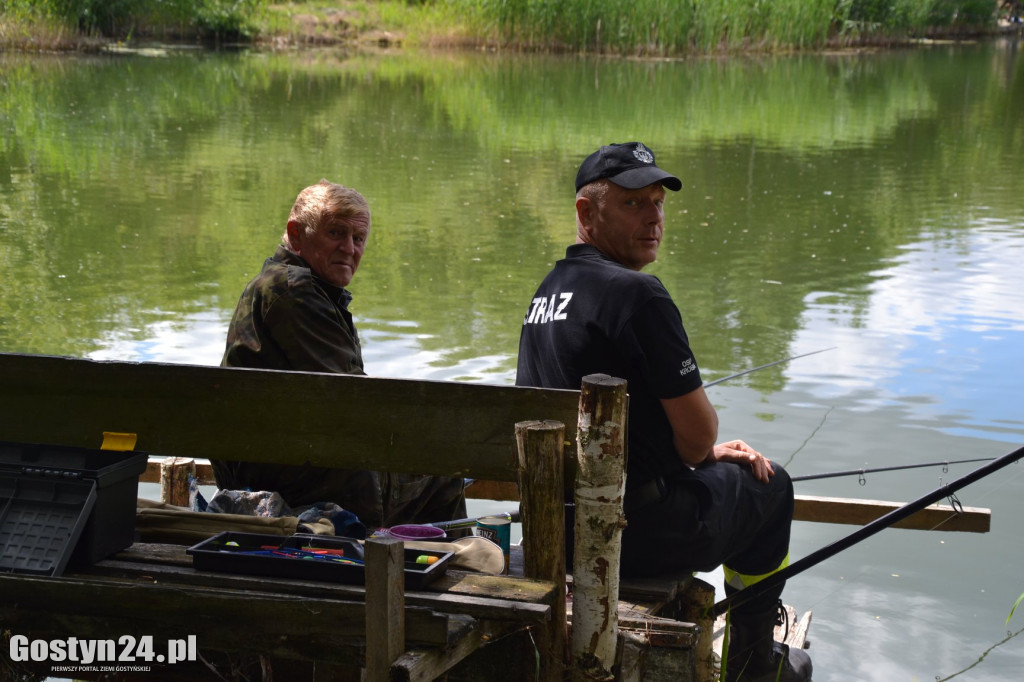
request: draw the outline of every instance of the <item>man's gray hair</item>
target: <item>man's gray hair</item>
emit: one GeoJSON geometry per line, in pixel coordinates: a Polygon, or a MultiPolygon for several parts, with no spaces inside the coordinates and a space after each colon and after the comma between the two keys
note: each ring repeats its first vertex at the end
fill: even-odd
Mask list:
{"type": "Polygon", "coordinates": [[[587,198],[591,201],[600,206],[602,203],[608,191],[611,181],[607,179],[599,179],[581,187],[577,194],[577,198],[583,197],[587,198]]]}
{"type": "MultiPolygon", "coordinates": [[[[322,226],[335,220],[364,215],[369,219],[370,213],[368,202],[358,191],[322,178],[317,184],[307,187],[300,192],[290,212],[288,222],[297,222],[303,229],[307,235],[314,233],[322,226]]],[[[281,239],[284,244],[290,246],[287,229],[281,239]]]]}

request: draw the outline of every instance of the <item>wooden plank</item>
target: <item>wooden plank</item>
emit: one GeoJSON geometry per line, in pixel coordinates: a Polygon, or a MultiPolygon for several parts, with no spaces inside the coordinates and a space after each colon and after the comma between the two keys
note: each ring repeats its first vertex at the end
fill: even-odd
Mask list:
{"type": "Polygon", "coordinates": [[[683,572],[646,578],[620,578],[619,593],[622,598],[633,601],[642,601],[667,603],[675,599],[693,580],[693,573],[683,572]]]}
{"type": "MultiPolygon", "coordinates": [[[[555,587],[548,583],[451,571],[452,576],[445,576],[428,586],[429,591],[406,591],[406,604],[444,613],[460,613],[481,619],[497,620],[526,625],[546,624],[550,619],[549,599],[555,587]],[[499,588],[502,581],[510,583],[508,591],[499,588]]],[[[109,578],[167,585],[203,586],[208,588],[260,592],[271,588],[274,592],[291,596],[361,601],[366,597],[362,586],[280,578],[270,583],[263,577],[199,571],[171,564],[147,563],[114,559],[104,560],[69,575],[74,578],[86,579],[109,578]]]]}
{"type": "MultiPolygon", "coordinates": [[[[519,491],[517,483],[512,481],[491,481],[474,479],[465,491],[469,499],[519,502],[519,491]]],[[[142,483],[161,483],[161,473],[162,457],[151,457],[144,472],[139,479],[142,483]]],[[[195,475],[197,482],[201,485],[216,485],[212,465],[207,460],[195,461],[195,475]]]]}
{"type": "Polygon", "coordinates": [[[531,682],[536,679],[536,649],[531,630],[521,629],[513,631],[493,628],[484,623],[485,630],[482,635],[485,644],[468,656],[458,665],[454,667],[441,679],[445,682],[531,682]]]}
{"type": "MultiPolygon", "coordinates": [[[[427,591],[406,593],[406,605],[426,607],[439,612],[467,614],[482,620],[503,621],[525,625],[537,625],[551,621],[550,601],[555,587],[549,583],[452,571],[427,587],[427,591]]],[[[202,585],[211,588],[260,591],[268,588],[266,579],[255,576],[239,576],[229,573],[206,572],[170,565],[119,560],[108,558],[71,575],[77,578],[115,578],[167,584],[202,585]]],[[[365,598],[366,592],[361,586],[277,578],[273,583],[273,590],[285,594],[357,601],[365,598]]]]}
{"type": "MultiPolygon", "coordinates": [[[[904,505],[906,503],[859,499],[851,499],[797,495],[795,501],[794,520],[841,524],[864,525],[904,505]]],[[[956,510],[949,506],[936,504],[928,507],[894,524],[894,528],[922,530],[949,531],[984,533],[990,530],[991,510],[982,508],[966,507],[956,510]]]]}
{"type": "MultiPolygon", "coordinates": [[[[795,498],[794,520],[826,523],[863,525],[901,506],[906,503],[848,498],[824,497],[797,494],[795,498]]],[[[957,516],[951,506],[933,505],[893,525],[897,528],[954,532],[989,532],[991,523],[991,510],[986,508],[964,507],[957,516]]],[[[475,481],[466,491],[467,498],[503,501],[517,501],[519,497],[517,488],[511,483],[496,481],[475,481]]]]}
{"type": "Polygon", "coordinates": [[[519,501],[520,497],[517,485],[511,482],[501,481],[495,481],[475,480],[467,487],[466,492],[467,497],[474,499],[479,499],[497,501],[519,501]]]}
{"type": "MultiPolygon", "coordinates": [[[[702,635],[702,630],[696,623],[652,616],[640,617],[620,610],[619,626],[621,630],[630,630],[645,635],[645,640],[649,645],[681,647],[692,647],[702,635]]],[[[708,636],[710,642],[710,632],[708,636]]]]}
{"type": "Polygon", "coordinates": [[[552,600],[552,619],[547,625],[537,628],[535,639],[538,647],[539,672],[537,680],[545,682],[559,682],[565,678],[568,651],[565,620],[566,614],[565,576],[566,572],[565,542],[553,540],[564,536],[564,482],[563,446],[565,427],[563,423],[551,421],[517,422],[515,429],[519,452],[520,474],[520,488],[524,494],[521,506],[523,519],[524,576],[554,582],[559,587],[552,600]]]}
{"type": "MultiPolygon", "coordinates": [[[[443,592],[445,577],[428,586],[432,591],[406,592],[406,606],[424,607],[440,613],[465,614],[476,618],[532,625],[549,622],[551,608],[546,602],[553,589],[553,585],[532,581],[526,581],[464,573],[461,577],[453,577],[453,592],[443,592]],[[497,580],[512,581],[516,587],[529,586],[530,590],[514,589],[504,592],[496,587],[491,589],[472,589],[477,583],[477,578],[482,578],[493,584],[497,580]],[[491,594],[493,597],[473,596],[470,592],[491,594]],[[530,599],[518,600],[527,595],[530,599]]],[[[155,564],[148,565],[107,559],[73,575],[77,577],[104,577],[131,578],[142,581],[191,585],[199,582],[202,586],[256,591],[267,590],[267,578],[215,573],[187,572],[155,564]]],[[[363,600],[366,592],[359,586],[281,578],[272,583],[276,592],[297,596],[321,596],[337,599],[363,600]]]]}
{"type": "Polygon", "coordinates": [[[478,622],[468,617],[453,617],[450,621],[450,645],[443,649],[437,648],[404,652],[390,668],[390,681],[395,682],[428,682],[440,678],[455,665],[480,648],[486,641],[483,630],[478,622]]]}
{"type": "Polygon", "coordinates": [[[515,422],[547,418],[575,424],[579,392],[452,382],[391,379],[328,374],[145,363],[103,362],[71,358],[0,353],[0,414],[0,440],[99,448],[103,431],[138,433],[138,449],[158,455],[287,463],[516,481],[515,422]],[[458,424],[458,438],[452,438],[452,424],[458,424]],[[284,406],[288,406],[289,419],[280,418],[284,406]]]}
{"type": "MultiPolygon", "coordinates": [[[[803,495],[797,494],[795,498],[794,520],[824,523],[864,525],[906,504],[898,502],[803,495]]],[[[933,505],[893,525],[895,528],[957,532],[989,532],[991,524],[991,510],[987,508],[963,507],[959,515],[948,505],[933,505]]],[[[501,482],[477,481],[467,489],[467,497],[474,499],[504,500],[511,501],[518,500],[518,492],[512,484],[501,482]]]]}
{"type": "Polygon", "coordinates": [[[404,542],[394,538],[370,538],[365,544],[366,574],[366,676],[366,682],[387,682],[391,665],[405,650],[405,628],[404,611],[405,607],[404,580],[404,542]]]}
{"type": "MultiPolygon", "coordinates": [[[[812,618],[812,611],[806,611],[803,615],[791,628],[787,636],[785,637],[784,642],[793,648],[802,649],[808,646],[807,638],[812,618]]],[[[793,611],[790,606],[788,611],[793,611]]],[[[792,616],[795,618],[795,611],[792,616]]]]}
{"type": "MultiPolygon", "coordinates": [[[[15,632],[45,634],[49,638],[110,639],[126,633],[152,635],[156,641],[181,638],[183,633],[195,634],[199,648],[256,653],[273,657],[298,658],[348,664],[361,658],[366,605],[358,602],[242,590],[213,589],[202,587],[88,579],[66,576],[60,579],[38,578],[16,575],[0,575],[0,623],[15,632]]],[[[409,642],[429,646],[445,646],[448,640],[448,617],[419,607],[406,609],[406,629],[409,642]]]]}

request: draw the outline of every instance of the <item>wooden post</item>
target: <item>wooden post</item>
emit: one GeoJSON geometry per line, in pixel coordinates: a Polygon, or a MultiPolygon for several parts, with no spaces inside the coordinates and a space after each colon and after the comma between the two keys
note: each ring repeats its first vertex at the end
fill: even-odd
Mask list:
{"type": "Polygon", "coordinates": [[[525,577],[553,582],[556,586],[551,613],[551,620],[539,629],[540,663],[540,681],[556,682],[563,680],[567,657],[566,618],[566,563],[564,537],[564,424],[556,421],[528,421],[516,423],[515,430],[518,448],[525,577]]]}
{"type": "Polygon", "coordinates": [[[618,634],[617,618],[621,537],[625,521],[622,507],[625,489],[625,432],[627,403],[626,380],[595,374],[583,378],[579,405],[577,443],[577,471],[575,493],[575,522],[573,615],[571,649],[574,680],[612,680],[618,634]]]}
{"type": "Polygon", "coordinates": [[[160,468],[161,501],[168,504],[184,507],[190,507],[190,479],[195,477],[196,471],[195,461],[191,458],[175,457],[168,457],[161,461],[160,468]]]}
{"type": "Polygon", "coordinates": [[[365,607],[366,613],[365,682],[386,682],[390,677],[390,665],[405,651],[404,542],[393,538],[368,538],[364,544],[366,587],[365,607]]]}
{"type": "Polygon", "coordinates": [[[681,614],[682,619],[696,624],[699,628],[694,646],[697,661],[695,682],[712,682],[714,666],[713,640],[714,620],[713,610],[715,595],[715,588],[706,582],[695,578],[689,583],[680,599],[682,603],[681,614]]]}

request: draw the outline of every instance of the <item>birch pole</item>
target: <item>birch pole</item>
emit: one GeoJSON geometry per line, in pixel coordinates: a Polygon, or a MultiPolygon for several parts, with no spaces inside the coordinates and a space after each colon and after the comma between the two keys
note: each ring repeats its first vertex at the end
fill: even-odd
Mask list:
{"type": "Polygon", "coordinates": [[[575,533],[573,578],[574,584],[571,647],[574,680],[613,680],[618,631],[617,618],[621,537],[624,525],[623,502],[625,487],[625,445],[627,404],[626,381],[601,374],[583,377],[578,416],[577,453],[578,464],[575,491],[575,533]]]}

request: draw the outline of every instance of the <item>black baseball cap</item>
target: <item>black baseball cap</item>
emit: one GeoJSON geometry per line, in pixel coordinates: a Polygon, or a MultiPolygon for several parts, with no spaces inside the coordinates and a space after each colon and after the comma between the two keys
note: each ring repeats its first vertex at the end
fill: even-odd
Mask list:
{"type": "Polygon", "coordinates": [[[640,142],[628,142],[603,146],[586,158],[579,168],[576,180],[576,189],[577,193],[583,186],[600,179],[607,178],[619,186],[629,189],[638,189],[660,181],[668,190],[679,191],[683,185],[679,179],[656,166],[654,152],[640,142]]]}

